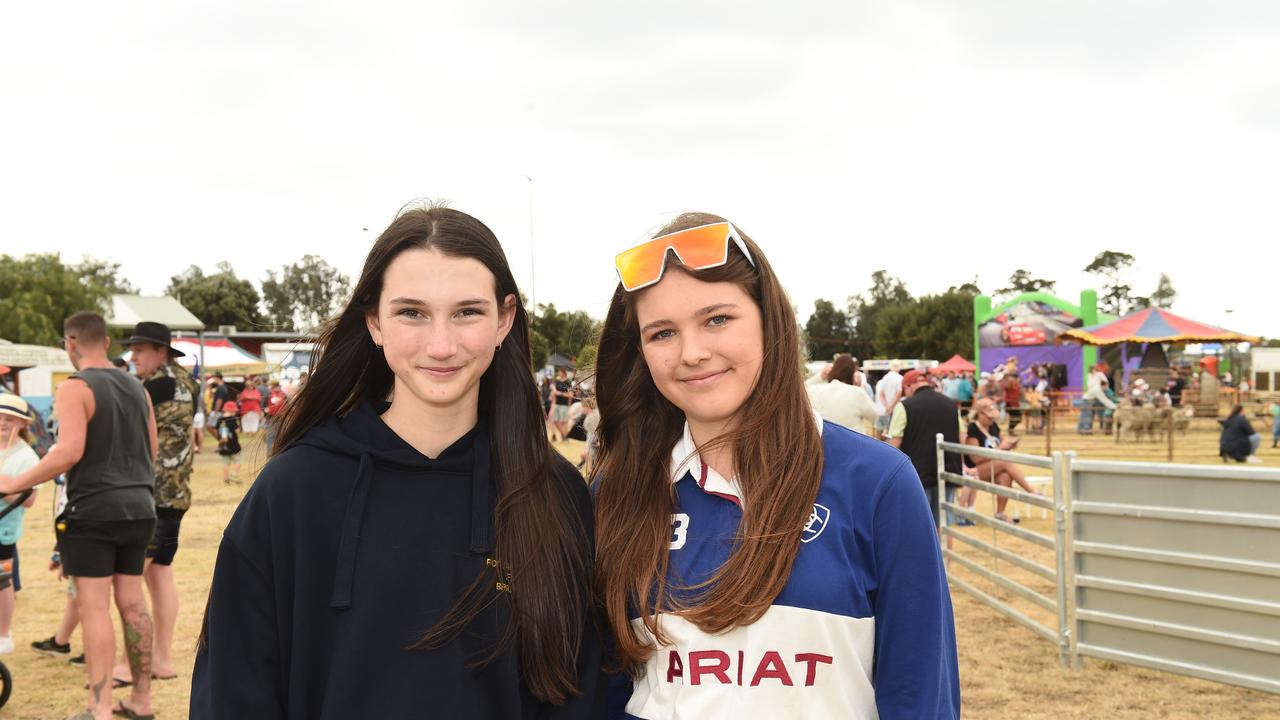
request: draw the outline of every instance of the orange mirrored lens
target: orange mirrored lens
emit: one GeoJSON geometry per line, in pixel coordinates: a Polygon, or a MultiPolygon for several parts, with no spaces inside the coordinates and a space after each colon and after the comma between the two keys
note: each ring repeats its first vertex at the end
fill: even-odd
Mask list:
{"type": "Polygon", "coordinates": [[[666,246],[656,244],[652,241],[626,251],[618,255],[615,260],[620,279],[625,289],[629,291],[655,281],[661,276],[662,268],[666,246]]]}
{"type": "Polygon", "coordinates": [[[684,265],[695,270],[708,268],[725,263],[730,226],[727,222],[692,228],[656,238],[648,242],[619,254],[614,260],[624,289],[630,291],[654,283],[661,278],[668,248],[673,249],[684,265]]]}
{"type": "Polygon", "coordinates": [[[728,222],[688,229],[668,236],[666,244],[672,247],[685,265],[693,269],[702,269],[724,263],[727,256],[727,244],[729,227],[728,222]]]}

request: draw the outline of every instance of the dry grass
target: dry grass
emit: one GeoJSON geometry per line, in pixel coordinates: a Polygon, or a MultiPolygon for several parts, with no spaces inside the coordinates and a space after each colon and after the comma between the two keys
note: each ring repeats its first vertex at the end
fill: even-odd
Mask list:
{"type": "MultiPolygon", "coordinates": [[[[967,717],[998,718],[1241,718],[1280,717],[1280,697],[1168,674],[1090,660],[1081,672],[1060,669],[1055,648],[958,591],[954,593],[965,709],[967,717]]],[[[18,651],[3,658],[15,677],[13,696],[0,713],[0,718],[63,718],[84,706],[84,669],[30,651],[29,642],[51,636],[61,616],[66,585],[44,569],[53,544],[47,488],[29,515],[21,545],[25,590],[20,593],[13,631],[18,651]]],[[[176,569],[182,600],[175,651],[180,679],[154,684],[155,709],[161,718],[186,718],[194,648],[220,534],[247,486],[224,486],[218,457],[207,451],[198,456],[194,484],[196,503],[184,521],[176,569]]],[[[1163,446],[1116,448],[1110,437],[1077,438],[1064,433],[1054,438],[1055,449],[1076,449],[1085,457],[1125,457],[1131,459],[1162,459],[1163,446]]],[[[1205,420],[1179,446],[1178,461],[1216,462],[1216,434],[1205,420]]],[[[242,474],[250,478],[263,453],[259,442],[246,439],[242,474]]],[[[1041,563],[1053,564],[1048,552],[1001,536],[997,543],[1036,554],[1041,563]]],[[[1261,454],[1268,466],[1280,466],[1280,451],[1270,450],[1267,442],[1261,454]]],[[[1023,524],[1041,532],[1050,532],[1049,521],[1040,521],[1038,512],[1023,524]]],[[[582,443],[569,442],[561,450],[576,462],[582,443]]],[[[1028,584],[1052,595],[1050,584],[1014,574],[1028,584]]],[[[1022,444],[1025,451],[1039,452],[1032,436],[1022,444]]],[[[81,652],[79,631],[72,639],[73,653],[81,652]]],[[[974,530],[989,541],[992,531],[974,530]]],[[[1051,625],[1054,620],[1041,613],[1040,619],[1051,625]]],[[[127,690],[117,690],[117,698],[126,697],[127,690]]],[[[979,586],[990,590],[989,584],[977,579],[979,586]]]]}
{"type": "MultiPolygon", "coordinates": [[[[1163,718],[1197,720],[1204,718],[1280,718],[1280,696],[1106,661],[1086,659],[1082,671],[1069,671],[1059,667],[1057,648],[961,591],[953,589],[965,716],[988,718],[1163,718]]],[[[1081,458],[1164,462],[1168,454],[1165,444],[1120,442],[1107,435],[1079,436],[1072,431],[1054,436],[1054,450],[1075,450],[1081,458]]],[[[1210,420],[1197,420],[1186,436],[1175,436],[1175,462],[1221,464],[1217,454],[1217,424],[1210,420]]],[[[1050,567],[1055,564],[1052,551],[986,528],[968,528],[964,532],[1050,567]]],[[[954,566],[949,571],[1011,604],[1053,629],[1058,625],[1054,616],[962,568],[954,566]]],[[[1053,599],[1054,584],[1001,561],[1000,572],[1053,599]]],[[[1023,527],[1052,537],[1052,519],[1041,519],[1039,509],[1023,507],[1023,527]]],[[[1280,466],[1280,450],[1270,449],[1268,425],[1260,455],[1266,468],[1280,466]]],[[[955,551],[990,568],[997,566],[985,553],[956,542],[955,551]]],[[[1033,453],[1043,452],[1043,438],[1028,436],[1019,449],[1033,453]]],[[[983,493],[978,502],[979,511],[992,513],[991,496],[983,493]]],[[[1030,468],[1028,475],[1048,473],[1030,468]]]]}

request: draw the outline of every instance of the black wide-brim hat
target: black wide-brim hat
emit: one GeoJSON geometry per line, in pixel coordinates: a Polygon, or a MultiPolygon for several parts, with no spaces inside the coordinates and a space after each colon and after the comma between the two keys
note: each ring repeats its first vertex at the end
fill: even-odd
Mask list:
{"type": "Polygon", "coordinates": [[[181,357],[186,356],[184,352],[171,346],[172,334],[168,326],[158,322],[144,321],[136,325],[130,337],[120,341],[121,345],[128,346],[139,343],[148,343],[163,346],[168,348],[172,357],[181,357]]]}

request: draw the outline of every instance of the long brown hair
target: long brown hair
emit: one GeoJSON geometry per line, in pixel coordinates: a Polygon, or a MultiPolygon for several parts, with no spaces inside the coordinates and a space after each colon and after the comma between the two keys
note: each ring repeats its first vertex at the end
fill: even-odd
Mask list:
{"type": "MultiPolygon", "coordinates": [[[[618,285],[602,330],[596,372],[596,391],[602,419],[598,430],[600,481],[596,499],[596,590],[617,643],[620,665],[633,669],[655,650],[651,640],[637,635],[627,617],[635,609],[658,643],[666,643],[657,621],[658,612],[670,609],[710,634],[752,623],[761,617],[781,591],[790,574],[821,480],[822,450],[818,429],[804,390],[798,329],[792,306],[761,250],[738,228],[756,263],[755,267],[735,248],[724,266],[694,272],[680,265],[674,255],[668,258],[668,272],[687,272],[703,282],[736,282],[760,306],[764,345],[759,379],[728,432],[708,443],[730,447],[745,500],[743,518],[728,561],[706,582],[690,588],[670,588],[666,580],[675,494],[671,476],[671,451],[683,431],[684,414],[658,391],[643,357],[633,295],[618,285]]],[[[661,229],[655,236],[724,220],[705,213],[685,213],[661,229]]]]}
{"type": "MultiPolygon", "coordinates": [[[[496,558],[499,580],[508,584],[511,619],[502,643],[484,663],[495,658],[501,647],[514,640],[525,685],[538,699],[557,704],[578,693],[576,663],[590,604],[590,541],[572,498],[556,474],[556,456],[546,437],[540,399],[533,381],[526,311],[503,251],[492,231],[477,219],[448,207],[414,207],[402,211],[373,245],[347,307],[324,327],[317,342],[311,377],[284,411],[274,453],[284,452],[312,428],[333,416],[350,412],[365,401],[386,399],[393,387],[394,374],[367,332],[365,316],[377,309],[386,269],[399,254],[409,249],[433,249],[449,256],[476,259],[493,273],[498,307],[509,294],[517,296],[513,326],[480,381],[479,412],[489,425],[491,460],[498,496],[495,506],[496,558]]],[[[487,570],[414,648],[431,649],[450,641],[495,600],[495,577],[487,570]]]]}

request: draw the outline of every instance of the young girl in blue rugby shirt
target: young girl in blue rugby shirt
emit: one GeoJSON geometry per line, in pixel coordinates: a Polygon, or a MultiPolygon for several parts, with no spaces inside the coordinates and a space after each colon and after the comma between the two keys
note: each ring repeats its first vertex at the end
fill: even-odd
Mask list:
{"type": "Polygon", "coordinates": [[[597,591],[608,618],[618,661],[624,669],[610,695],[612,718],[722,717],[959,718],[960,699],[952,611],[936,535],[920,482],[909,460],[893,448],[816,417],[804,394],[799,340],[792,305],[757,245],[716,215],[685,214],[666,226],[656,238],[617,256],[619,283],[601,334],[596,385],[600,412],[600,479],[596,497],[597,591]]]}

